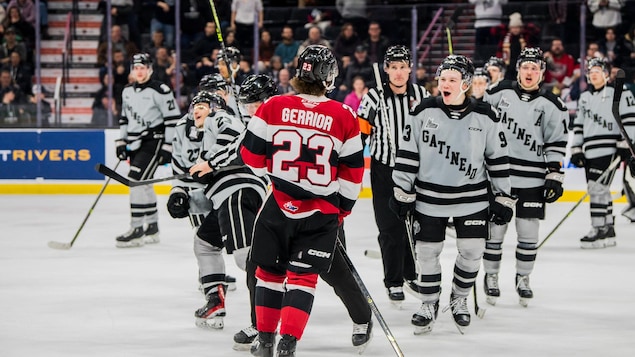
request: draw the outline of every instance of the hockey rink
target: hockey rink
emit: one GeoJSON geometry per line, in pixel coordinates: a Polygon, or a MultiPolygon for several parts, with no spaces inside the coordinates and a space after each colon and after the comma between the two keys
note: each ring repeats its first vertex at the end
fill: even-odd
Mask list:
{"type": "MultiPolygon", "coordinates": [[[[197,285],[197,268],[192,249],[192,231],[187,220],[172,220],[165,208],[167,196],[159,196],[161,243],[140,248],[116,249],[114,237],[128,229],[128,195],[108,195],[102,197],[71,250],[54,250],[47,246],[48,241],[70,242],[94,200],[95,195],[0,195],[0,357],[38,356],[149,356],[250,356],[249,352],[232,350],[234,333],[249,325],[248,296],[243,273],[238,270],[232,258],[226,260],[228,273],[238,277],[238,290],[228,293],[224,330],[203,330],[195,327],[193,312],[205,303],[197,285]]],[[[370,199],[361,199],[345,222],[349,254],[400,346],[406,356],[625,356],[633,354],[635,323],[635,283],[635,226],[619,215],[625,204],[615,204],[617,247],[598,250],[579,249],[579,238],[588,232],[590,225],[588,202],[579,206],[551,239],[541,248],[531,282],[535,297],[527,308],[520,307],[514,287],[515,231],[511,226],[504,245],[503,266],[500,281],[502,295],[495,307],[487,305],[482,289],[482,270],[477,281],[480,307],[487,309],[483,320],[475,317],[472,295],[468,300],[473,322],[464,335],[460,335],[449,312],[440,312],[448,303],[456,248],[454,239],[447,238],[443,254],[443,291],[438,319],[431,335],[415,336],[409,320],[420,304],[408,293],[402,311],[391,307],[383,287],[382,261],[363,256],[364,249],[379,250],[370,199]]],[[[320,279],[312,314],[303,338],[298,344],[297,356],[355,356],[351,341],[352,323],[342,304],[327,284],[320,279]]],[[[379,325],[375,320],[373,338],[364,356],[396,356],[379,325]]],[[[573,201],[548,205],[547,218],[541,225],[542,239],[571,208],[573,201]]]]}

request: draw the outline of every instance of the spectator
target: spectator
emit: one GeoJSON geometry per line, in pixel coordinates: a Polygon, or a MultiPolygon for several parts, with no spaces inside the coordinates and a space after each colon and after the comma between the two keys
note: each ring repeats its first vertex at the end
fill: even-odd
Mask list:
{"type": "Polygon", "coordinates": [[[278,74],[281,69],[284,68],[281,58],[279,56],[273,55],[269,63],[269,66],[265,68],[264,74],[268,75],[269,77],[273,79],[276,85],[278,84],[278,74]]]}
{"type": "Polygon", "coordinates": [[[231,18],[230,27],[236,32],[236,36],[243,47],[236,47],[244,54],[251,53],[254,41],[254,26],[257,16],[257,25],[260,30],[263,26],[264,13],[263,11],[262,0],[233,0],[231,7],[231,18]]]}
{"type": "MultiPolygon", "coordinates": [[[[113,66],[112,65],[113,85],[113,96],[117,102],[118,105],[121,106],[121,95],[125,86],[129,83],[130,68],[130,64],[121,50],[115,49],[112,56],[113,66]]],[[[104,78],[108,73],[108,66],[106,64],[100,68],[100,81],[104,83],[104,78]]]]}
{"type": "Polygon", "coordinates": [[[556,38],[552,40],[550,48],[544,55],[544,57],[547,63],[547,68],[543,86],[548,89],[552,88],[555,95],[560,95],[562,90],[569,87],[579,78],[580,74],[579,66],[573,56],[565,52],[565,50],[561,39],[556,38]]]}
{"type": "MultiPolygon", "coordinates": [[[[111,29],[111,39],[113,52],[115,50],[119,50],[123,53],[125,58],[129,60],[132,56],[138,52],[136,45],[123,36],[121,31],[121,27],[117,25],[113,25],[111,29]]],[[[100,43],[98,50],[98,63],[102,65],[106,63],[107,57],[108,42],[104,41],[100,43]]]]}
{"type": "Polygon", "coordinates": [[[3,23],[5,18],[6,18],[6,10],[3,5],[2,7],[0,4],[0,23],[3,23]]]}
{"type": "Polygon", "coordinates": [[[304,26],[307,30],[313,26],[318,26],[322,32],[325,32],[327,28],[331,26],[332,23],[330,11],[323,11],[319,9],[314,8],[308,16],[308,22],[304,26]]]}
{"type": "Polygon", "coordinates": [[[227,30],[223,39],[226,46],[227,47],[231,47],[240,48],[240,41],[236,36],[236,31],[231,28],[227,30]]]}
{"type": "Polygon", "coordinates": [[[252,62],[245,56],[243,56],[240,61],[239,64],[239,68],[236,79],[236,84],[242,84],[243,81],[249,76],[254,74],[254,71],[252,66],[252,62]]]}
{"type": "Polygon", "coordinates": [[[613,28],[607,28],[604,35],[603,39],[598,42],[600,52],[602,52],[608,60],[612,66],[620,66],[622,65],[621,61],[630,55],[627,55],[628,50],[623,43],[621,38],[617,38],[616,30],[613,28]]]}
{"type": "Polygon", "coordinates": [[[623,42],[625,49],[624,54],[624,58],[622,62],[622,66],[630,73],[635,73],[635,24],[632,24],[628,32],[625,34],[623,42]]]}
{"type": "Polygon", "coordinates": [[[151,41],[143,47],[143,52],[148,53],[151,57],[155,57],[157,48],[161,47],[165,47],[165,36],[162,30],[158,29],[152,32],[151,41]]]}
{"type": "Polygon", "coordinates": [[[425,87],[428,82],[427,72],[424,65],[422,63],[418,63],[417,66],[415,74],[415,78],[416,84],[425,87]]]}
{"type": "Polygon", "coordinates": [[[363,34],[365,39],[368,29],[368,19],[366,9],[367,0],[336,0],[335,4],[338,12],[341,16],[343,22],[347,23],[351,23],[354,28],[356,33],[363,34]]]}
{"type": "MultiPolygon", "coordinates": [[[[108,95],[108,84],[109,78],[107,74],[102,79],[102,86],[99,91],[96,92],[92,106],[93,114],[91,120],[91,125],[97,127],[106,127],[108,124],[108,111],[112,112],[113,123],[118,121],[118,117],[120,112],[120,102],[119,104],[114,100],[109,100],[108,95]]],[[[120,93],[118,97],[122,97],[120,93]]],[[[113,98],[114,94],[114,87],[113,90],[113,98]]]]}
{"type": "Polygon", "coordinates": [[[7,15],[5,19],[4,25],[5,29],[12,27],[16,30],[16,36],[18,36],[18,40],[24,41],[26,45],[30,47],[35,43],[35,28],[28,22],[24,20],[17,7],[13,6],[7,8],[7,15]]]}
{"type": "Polygon", "coordinates": [[[279,95],[295,95],[296,93],[290,83],[290,74],[288,69],[282,68],[278,74],[278,81],[277,90],[279,95]]]}
{"type": "Polygon", "coordinates": [[[152,34],[158,29],[162,30],[165,36],[165,43],[168,48],[174,48],[175,28],[175,0],[166,0],[162,1],[157,1],[154,16],[151,21],[150,29],[152,34]]]}
{"type": "Polygon", "coordinates": [[[308,38],[300,44],[296,56],[299,56],[308,46],[313,45],[321,45],[331,49],[331,45],[330,45],[329,41],[323,38],[321,29],[317,26],[312,26],[308,32],[308,38]]]}
{"type": "Polygon", "coordinates": [[[362,43],[367,49],[369,60],[373,63],[379,63],[383,61],[386,50],[389,46],[389,40],[385,37],[381,35],[381,27],[379,23],[375,21],[371,21],[368,28],[368,38],[362,41],[362,43]]]}
{"type": "Polygon", "coordinates": [[[207,23],[213,21],[210,4],[208,0],[186,0],[181,2],[180,8],[181,16],[181,48],[187,49],[192,47],[198,40],[204,36],[204,29],[207,23]]]}
{"type": "MultiPolygon", "coordinates": [[[[170,80],[175,68],[175,62],[168,51],[166,47],[159,47],[156,52],[156,56],[153,58],[152,65],[152,72],[151,79],[157,80],[162,83],[169,84],[170,80]]],[[[173,87],[170,88],[174,89],[173,87]]]]}
{"type": "Polygon", "coordinates": [[[29,95],[32,88],[32,68],[21,57],[20,52],[15,51],[10,54],[10,60],[6,68],[10,71],[12,79],[14,84],[18,86],[22,92],[29,95]]]}
{"type": "Polygon", "coordinates": [[[192,50],[194,58],[196,62],[196,69],[201,72],[199,78],[206,74],[216,72],[212,71],[204,70],[205,67],[214,67],[214,52],[217,52],[221,47],[221,46],[216,33],[216,25],[212,20],[206,23],[204,31],[204,36],[195,42],[192,50]]]}
{"type": "MultiPolygon", "coordinates": [[[[111,3],[111,25],[119,25],[122,30],[122,34],[127,38],[134,42],[138,49],[141,47],[141,38],[138,24],[139,20],[137,14],[140,10],[140,2],[133,0],[113,0],[111,3]]],[[[102,36],[101,41],[105,40],[104,36],[107,25],[107,18],[105,15],[102,24],[102,36]]],[[[101,1],[99,6],[103,7],[104,13],[106,9],[105,1],[101,1]]]]}
{"type": "Polygon", "coordinates": [[[360,43],[359,38],[352,24],[350,23],[344,23],[341,28],[338,36],[335,40],[334,48],[333,49],[333,53],[338,60],[343,61],[343,57],[348,57],[348,61],[350,62],[354,54],[356,48],[360,43]]]}
{"type": "Polygon", "coordinates": [[[40,102],[40,106],[41,118],[42,127],[46,127],[50,126],[50,120],[52,112],[52,106],[50,102],[46,100],[45,93],[41,89],[37,84],[32,86],[31,93],[34,94],[28,97],[28,102],[26,105],[26,115],[29,119],[31,125],[37,124],[37,103],[40,102]]]}
{"type": "Polygon", "coordinates": [[[35,29],[36,23],[36,13],[34,4],[33,0],[11,0],[7,6],[7,8],[14,7],[18,8],[22,18],[27,22],[35,29]]]}
{"type": "Polygon", "coordinates": [[[355,76],[352,81],[352,89],[350,93],[346,95],[344,99],[344,103],[350,107],[356,112],[361,102],[362,97],[368,92],[368,88],[366,85],[364,78],[360,76],[355,76]]]}
{"type": "Polygon", "coordinates": [[[264,29],[260,32],[259,55],[259,61],[262,62],[267,67],[271,58],[274,55],[275,47],[273,44],[271,34],[268,30],[264,29]]]}
{"type": "Polygon", "coordinates": [[[549,11],[552,25],[554,23],[556,36],[566,41],[567,43],[565,36],[567,35],[566,31],[567,13],[567,0],[549,0],[549,11]]]}
{"type": "Polygon", "coordinates": [[[522,20],[522,15],[516,11],[509,16],[508,30],[502,37],[498,46],[497,57],[502,58],[507,67],[505,79],[516,80],[516,63],[518,56],[523,49],[527,47],[536,47],[539,42],[539,34],[540,30],[535,25],[531,24],[525,25],[522,20]]]}
{"type": "Polygon", "coordinates": [[[352,88],[352,81],[354,77],[359,76],[363,78],[367,87],[372,88],[376,87],[372,64],[368,58],[366,49],[363,45],[359,45],[355,50],[354,59],[346,70],[346,75],[344,83],[339,88],[342,95],[345,96],[352,88]]]}
{"type": "Polygon", "coordinates": [[[592,23],[595,30],[595,38],[600,39],[608,28],[617,28],[622,24],[621,9],[624,5],[624,0],[587,0],[587,3],[589,10],[593,16],[592,23]]]}
{"type": "Polygon", "coordinates": [[[0,69],[0,118],[4,118],[4,123],[12,125],[17,124],[19,119],[24,112],[23,104],[25,103],[24,94],[13,82],[10,71],[6,68],[0,69]]]}
{"type": "Polygon", "coordinates": [[[10,27],[5,30],[4,36],[5,40],[0,47],[0,65],[8,65],[10,61],[10,57],[11,53],[16,52],[20,53],[20,58],[27,59],[27,49],[24,43],[17,41],[17,35],[15,27],[10,27]]]}
{"type": "Polygon", "coordinates": [[[274,52],[274,56],[279,56],[284,66],[286,66],[293,62],[298,52],[299,47],[299,43],[294,39],[293,29],[287,25],[282,28],[281,37],[282,41],[278,44],[274,52]]]}
{"type": "Polygon", "coordinates": [[[492,30],[501,25],[501,20],[503,13],[502,6],[507,4],[509,0],[469,0],[469,4],[474,4],[475,22],[474,21],[475,35],[475,61],[480,61],[488,58],[495,50],[497,43],[496,38],[492,36],[492,30]]]}

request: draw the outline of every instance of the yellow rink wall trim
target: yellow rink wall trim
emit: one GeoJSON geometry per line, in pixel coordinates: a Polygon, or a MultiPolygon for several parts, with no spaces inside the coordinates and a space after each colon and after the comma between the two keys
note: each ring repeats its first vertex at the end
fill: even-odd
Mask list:
{"type": "MultiPolygon", "coordinates": [[[[75,184],[62,183],[58,184],[36,183],[16,183],[14,184],[0,184],[0,194],[16,194],[23,195],[32,194],[36,195],[43,194],[98,194],[104,184],[93,184],[89,183],[75,184]]],[[[567,190],[557,202],[576,202],[586,193],[585,191],[567,190]]],[[[129,194],[129,188],[119,183],[108,184],[105,194],[129,194]]],[[[169,194],[171,187],[170,185],[154,185],[155,193],[165,195],[169,194]]],[[[372,198],[371,188],[363,188],[360,194],[360,198],[372,198]]],[[[623,196],[613,202],[622,203],[627,203],[626,198],[623,196]]],[[[585,201],[589,201],[587,196],[585,201]]]]}

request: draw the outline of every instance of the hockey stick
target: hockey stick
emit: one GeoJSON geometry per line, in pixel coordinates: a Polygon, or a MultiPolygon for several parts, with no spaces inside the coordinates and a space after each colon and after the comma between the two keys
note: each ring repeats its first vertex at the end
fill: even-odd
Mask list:
{"type": "Polygon", "coordinates": [[[336,240],[336,246],[339,250],[353,276],[354,279],[367,301],[371,310],[375,316],[397,356],[403,357],[404,355],[397,342],[394,336],[390,330],[387,324],[369,292],[358,273],[347,253],[345,248],[338,237],[336,240]]]}
{"type": "Polygon", "coordinates": [[[453,56],[453,43],[452,38],[451,31],[454,27],[458,18],[462,13],[464,8],[460,7],[455,10],[454,11],[451,17],[446,25],[446,34],[448,45],[449,54],[453,56]]]}
{"type": "Polygon", "coordinates": [[[215,25],[217,37],[222,49],[224,59],[231,82],[230,89],[231,95],[236,99],[236,105],[237,113],[241,120],[243,120],[242,114],[240,111],[240,105],[237,101],[238,101],[237,96],[234,90],[234,86],[236,86],[236,84],[233,71],[232,72],[231,66],[224,41],[220,24],[215,5],[213,0],[209,0],[213,16],[216,26],[215,25]]]}
{"type": "Polygon", "coordinates": [[[100,163],[95,166],[95,168],[98,172],[123,184],[129,187],[134,187],[157,183],[171,180],[175,180],[190,177],[189,173],[185,173],[166,177],[143,180],[138,181],[129,179],[121,175],[114,170],[100,163]]]}
{"type": "MultiPolygon", "coordinates": [[[[69,243],[65,243],[54,241],[49,241],[48,246],[53,249],[65,250],[69,250],[73,245],[93,211],[104,192],[109,183],[111,179],[110,176],[104,184],[98,194],[95,200],[86,215],[80,226],[72,239],[69,243]]],[[[121,161],[118,161],[115,167],[115,171],[119,165],[121,161]]]]}
{"type": "Polygon", "coordinates": [[[390,128],[390,124],[387,110],[385,105],[385,101],[384,90],[379,70],[378,63],[373,63],[373,67],[376,84],[376,88],[379,95],[380,109],[380,113],[382,118],[382,122],[387,132],[388,144],[392,159],[396,154],[395,149],[395,145],[393,142],[393,137],[390,128]]]}
{"type": "Polygon", "coordinates": [[[479,317],[481,319],[483,318],[486,311],[486,309],[480,307],[478,303],[477,294],[477,287],[476,280],[473,285],[474,303],[475,312],[478,318],[479,317]]]}
{"type": "MultiPolygon", "coordinates": [[[[555,232],[562,224],[573,212],[586,198],[589,195],[587,191],[576,203],[565,215],[538,245],[536,249],[540,249],[545,243],[555,232]]],[[[598,177],[597,182],[603,182],[608,176],[613,174],[615,169],[620,162],[619,156],[614,159],[603,173],[598,177]]],[[[608,184],[610,184],[611,179],[608,184]]]]}

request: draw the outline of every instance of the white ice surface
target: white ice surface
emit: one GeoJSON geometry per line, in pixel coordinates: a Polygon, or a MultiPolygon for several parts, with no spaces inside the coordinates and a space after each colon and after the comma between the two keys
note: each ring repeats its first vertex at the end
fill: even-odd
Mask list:
{"type": "MultiPolygon", "coordinates": [[[[88,195],[0,196],[0,357],[25,356],[249,356],[248,352],[232,351],[232,335],[249,324],[247,294],[243,275],[230,257],[227,261],[227,272],[239,278],[238,290],[228,294],[225,327],[222,331],[201,330],[194,326],[193,311],[203,304],[203,297],[197,289],[197,268],[192,249],[192,234],[188,220],[171,220],[165,208],[166,196],[159,196],[161,244],[131,249],[115,249],[114,237],[128,229],[128,197],[124,195],[104,195],[71,250],[63,251],[47,248],[48,241],[70,242],[95,197],[88,195]]],[[[349,254],[405,355],[414,356],[632,356],[635,345],[635,226],[618,215],[624,205],[615,205],[618,247],[596,250],[580,250],[578,241],[589,229],[588,203],[582,204],[540,251],[531,283],[535,296],[527,309],[520,306],[514,288],[514,263],[515,231],[511,226],[504,245],[503,267],[500,280],[502,295],[495,307],[487,305],[482,290],[482,272],[477,280],[480,306],[488,309],[483,320],[472,315],[472,323],[464,336],[459,334],[449,313],[440,313],[433,332],[426,336],[415,336],[409,320],[420,304],[408,294],[402,310],[391,308],[383,287],[382,261],[363,256],[365,249],[378,249],[371,200],[359,200],[346,224],[349,254]]],[[[313,312],[303,338],[298,345],[297,356],[356,356],[350,342],[352,324],[343,306],[327,284],[319,281],[313,312]]],[[[452,268],[456,253],[455,240],[448,238],[442,255],[443,271],[442,307],[448,303],[452,268]]],[[[395,356],[379,324],[375,323],[374,337],[364,356],[395,356]]],[[[548,206],[548,219],[541,224],[541,237],[545,236],[570,209],[574,203],[558,203],[548,206]]],[[[470,296],[469,303],[473,312],[473,301],[470,296]]]]}

